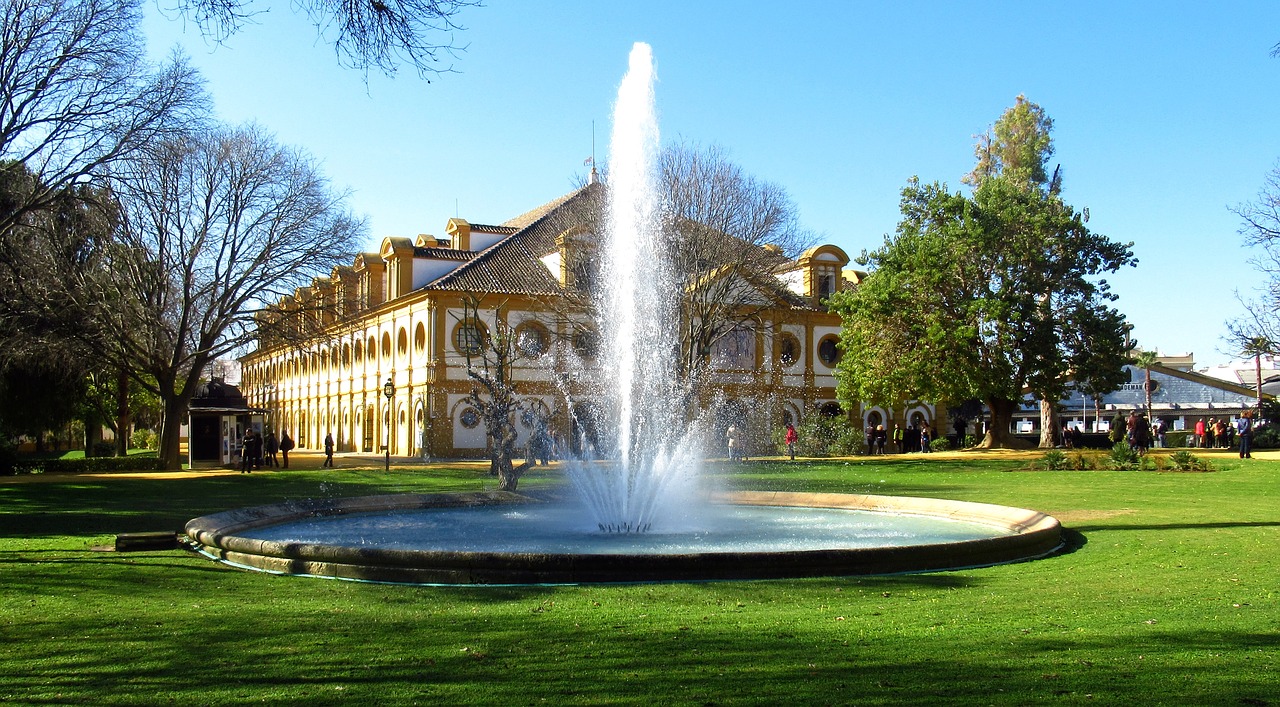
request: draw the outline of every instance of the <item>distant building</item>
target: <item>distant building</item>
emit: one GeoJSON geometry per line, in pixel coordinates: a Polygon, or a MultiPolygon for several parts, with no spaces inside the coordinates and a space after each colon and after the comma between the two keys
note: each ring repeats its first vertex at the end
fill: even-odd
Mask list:
{"type": "MultiPolygon", "coordinates": [[[[1244,410],[1255,408],[1257,403],[1256,389],[1239,381],[1228,380],[1193,371],[1194,362],[1187,356],[1170,357],[1172,366],[1165,365],[1166,357],[1160,357],[1159,362],[1150,372],[1152,417],[1164,420],[1170,430],[1192,429],[1198,419],[1238,417],[1244,410]]],[[[1071,392],[1059,402],[1059,425],[1079,426],[1085,432],[1105,432],[1118,411],[1125,415],[1134,410],[1146,411],[1146,371],[1140,367],[1131,365],[1125,367],[1131,382],[1097,400],[1090,399],[1077,392],[1071,392]]],[[[1028,393],[1020,410],[1014,417],[1015,433],[1040,433],[1039,401],[1028,393]]],[[[1269,399],[1275,397],[1264,391],[1264,397],[1269,399]]]]}

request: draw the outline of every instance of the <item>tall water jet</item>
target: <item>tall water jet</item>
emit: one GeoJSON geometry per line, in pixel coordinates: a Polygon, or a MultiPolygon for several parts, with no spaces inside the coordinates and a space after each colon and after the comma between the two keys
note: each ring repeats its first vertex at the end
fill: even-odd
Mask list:
{"type": "Polygon", "coordinates": [[[599,528],[607,532],[646,532],[659,520],[669,523],[687,509],[693,490],[699,453],[692,442],[696,436],[681,405],[678,338],[680,286],[670,267],[668,239],[664,236],[657,173],[659,134],[655,109],[653,56],[649,45],[637,42],[631,51],[628,71],[620,86],[614,111],[608,174],[608,215],[602,267],[604,294],[597,322],[605,343],[603,376],[612,382],[609,423],[617,432],[609,466],[580,463],[571,465],[570,475],[599,528]]]}

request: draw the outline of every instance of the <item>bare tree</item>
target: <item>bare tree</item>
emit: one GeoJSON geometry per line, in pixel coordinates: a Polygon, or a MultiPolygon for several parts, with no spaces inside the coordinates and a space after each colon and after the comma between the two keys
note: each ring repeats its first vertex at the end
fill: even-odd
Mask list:
{"type": "MultiPolygon", "coordinates": [[[[98,179],[112,162],[131,155],[155,141],[175,137],[208,111],[198,75],[177,55],[158,69],[147,63],[139,29],[140,13],[137,0],[0,0],[0,161],[0,176],[11,181],[27,170],[35,177],[23,198],[0,211],[0,237],[5,237],[32,212],[44,209],[68,186],[98,179]]],[[[0,262],[10,263],[16,252],[10,247],[0,248],[0,262]]]]}
{"type": "MultiPolygon", "coordinates": [[[[735,333],[754,335],[760,331],[770,310],[795,304],[798,297],[790,293],[777,275],[816,240],[801,226],[797,208],[783,187],[751,176],[721,146],[679,142],[665,147],[660,155],[659,184],[663,218],[663,243],[654,243],[655,257],[671,257],[671,269],[682,289],[679,308],[680,386],[696,399],[717,343],[735,333]]],[[[561,307],[565,320],[576,325],[575,313],[588,313],[598,320],[603,291],[600,285],[599,256],[586,243],[570,264],[574,280],[561,307]]],[[[596,199],[586,200],[571,214],[586,231],[601,234],[605,224],[608,173],[603,174],[606,187],[596,199]]]]}
{"type": "Polygon", "coordinates": [[[1237,205],[1232,209],[1242,220],[1239,231],[1246,245],[1256,249],[1249,262],[1266,277],[1265,290],[1258,294],[1236,293],[1244,311],[1241,316],[1227,322],[1227,342],[1230,349],[1249,356],[1255,355],[1259,342],[1280,342],[1280,162],[1265,176],[1265,181],[1255,200],[1237,205]]]}
{"type": "Polygon", "coordinates": [[[110,342],[110,352],[123,363],[139,385],[152,387],[164,405],[160,453],[171,469],[179,465],[178,431],[188,403],[205,368],[213,359],[239,351],[253,340],[257,315],[264,306],[351,258],[364,233],[364,223],[348,214],[344,206],[345,193],[334,193],[312,158],[297,150],[279,145],[274,138],[255,126],[214,129],[182,139],[162,142],[119,166],[113,175],[122,210],[117,239],[83,290],[94,296],[80,305],[98,312],[99,339],[110,342]]]}
{"type": "Polygon", "coordinates": [[[514,329],[507,323],[501,303],[493,309],[492,329],[486,330],[481,322],[482,296],[468,294],[463,301],[463,318],[459,332],[471,387],[470,392],[464,400],[478,411],[485,428],[491,463],[490,473],[498,477],[500,490],[515,492],[520,478],[529,466],[529,462],[515,465],[517,431],[514,423],[524,409],[516,388],[512,366],[524,357],[522,342],[517,340],[514,329]]]}
{"type": "Polygon", "coordinates": [[[779,300],[786,292],[774,274],[812,244],[812,236],[801,228],[796,207],[782,187],[754,178],[731,160],[723,147],[702,147],[686,142],[666,147],[661,156],[661,176],[674,270],[683,281],[684,295],[681,301],[680,333],[682,365],[691,390],[695,390],[717,341],[736,331],[758,332],[766,311],[787,303],[779,300]]]}
{"type": "MultiPolygon", "coordinates": [[[[295,0],[293,5],[313,22],[320,37],[332,43],[340,65],[366,72],[375,69],[392,76],[402,63],[415,67],[421,77],[452,72],[452,66],[444,62],[463,48],[456,44],[452,34],[465,29],[456,20],[462,9],[481,5],[481,0],[295,0]]],[[[203,33],[216,41],[225,40],[261,11],[262,0],[173,0],[175,10],[184,17],[194,20],[203,33]]]]}

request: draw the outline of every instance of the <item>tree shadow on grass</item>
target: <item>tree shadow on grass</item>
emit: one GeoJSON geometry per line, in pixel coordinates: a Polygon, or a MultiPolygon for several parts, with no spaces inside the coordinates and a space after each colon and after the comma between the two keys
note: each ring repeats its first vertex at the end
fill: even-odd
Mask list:
{"type": "MultiPolygon", "coordinates": [[[[822,609],[779,626],[764,606],[718,611],[695,598],[648,603],[632,598],[634,612],[607,611],[589,606],[573,610],[540,601],[506,609],[482,602],[490,595],[452,592],[399,593],[412,600],[387,606],[375,593],[299,594],[268,604],[246,602],[242,588],[228,585],[218,594],[184,597],[199,608],[156,618],[145,608],[170,596],[143,586],[136,611],[105,617],[90,613],[13,624],[7,638],[17,645],[40,646],[40,660],[6,660],[6,697],[17,700],[95,703],[125,694],[134,703],[327,702],[547,703],[600,704],[643,700],[656,704],[924,704],[1024,704],[1055,700],[1161,704],[1273,704],[1278,678],[1225,658],[1274,647],[1274,637],[1261,631],[1150,630],[1136,643],[1131,631],[1074,636],[1043,630],[1011,634],[993,642],[989,635],[970,636],[962,626],[924,633],[896,628],[899,622],[868,611],[898,598],[870,597],[822,609]]],[[[878,578],[879,588],[893,589],[895,578],[878,578]]]]}
{"type": "Polygon", "coordinates": [[[1081,533],[1105,531],[1137,531],[1160,530],[1206,530],[1211,529],[1280,527],[1280,521],[1242,521],[1238,522],[1175,523],[1161,524],[1101,524],[1077,526],[1072,527],[1081,533]]]}
{"type": "Polygon", "coordinates": [[[400,480],[352,475],[347,478],[307,474],[268,473],[260,475],[225,475],[179,479],[128,479],[94,480],[70,477],[66,483],[14,484],[0,489],[0,538],[34,538],[79,535],[91,536],[157,530],[181,530],[191,518],[231,509],[309,499],[421,492],[479,491],[484,480],[470,476],[424,482],[423,477],[405,476],[400,480]]]}

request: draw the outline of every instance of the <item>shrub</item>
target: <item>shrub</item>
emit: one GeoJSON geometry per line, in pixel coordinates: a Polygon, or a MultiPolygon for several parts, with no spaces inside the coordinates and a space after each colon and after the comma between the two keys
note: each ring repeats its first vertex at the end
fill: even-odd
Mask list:
{"type": "Polygon", "coordinates": [[[158,435],[153,430],[147,429],[137,429],[132,434],[130,440],[132,448],[141,449],[158,450],[158,435]]]}
{"type": "Polygon", "coordinates": [[[1263,449],[1267,449],[1280,448],[1280,425],[1270,423],[1258,427],[1255,431],[1252,443],[1253,447],[1263,449]]]}
{"type": "Polygon", "coordinates": [[[94,442],[91,451],[92,453],[85,456],[100,457],[110,457],[115,456],[116,450],[115,442],[103,440],[94,442]]]}
{"type": "Polygon", "coordinates": [[[804,456],[850,456],[865,452],[865,441],[863,432],[853,427],[846,417],[831,417],[815,414],[807,417],[797,429],[799,438],[796,445],[797,454],[804,456]]]}
{"type": "Polygon", "coordinates": [[[1179,450],[1162,459],[1169,469],[1181,471],[1213,471],[1214,467],[1207,461],[1199,458],[1185,450],[1179,450]]]}
{"type": "Polygon", "coordinates": [[[1136,470],[1141,467],[1141,458],[1136,449],[1132,448],[1127,442],[1122,440],[1116,443],[1107,455],[1106,464],[1108,469],[1119,471],[1136,470]]]}
{"type": "Polygon", "coordinates": [[[1060,450],[1048,450],[1034,467],[1037,468],[1050,471],[1065,470],[1070,468],[1071,461],[1065,453],[1060,450]]]}
{"type": "Polygon", "coordinates": [[[951,450],[951,441],[944,437],[931,440],[929,446],[931,452],[943,452],[951,450]]]}
{"type": "Polygon", "coordinates": [[[165,467],[162,461],[157,457],[95,457],[75,459],[36,459],[17,462],[14,466],[16,473],[73,473],[135,471],[163,471],[165,467]]]}
{"type": "Polygon", "coordinates": [[[0,437],[0,475],[12,475],[16,473],[15,466],[17,459],[16,445],[8,437],[0,437]]]}

